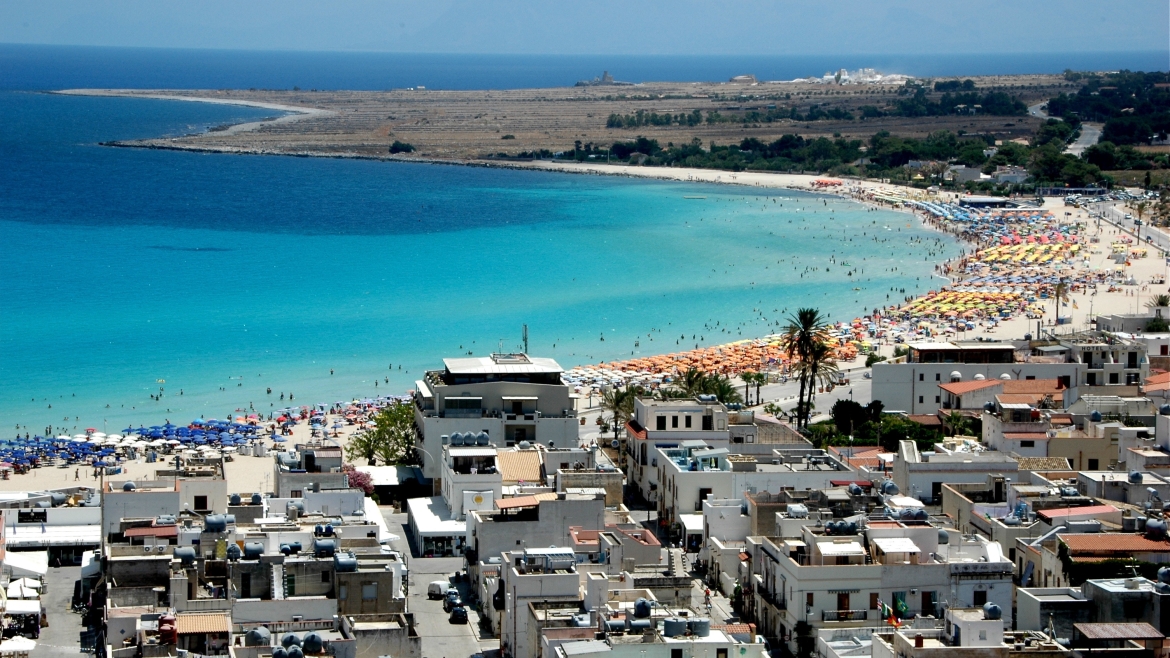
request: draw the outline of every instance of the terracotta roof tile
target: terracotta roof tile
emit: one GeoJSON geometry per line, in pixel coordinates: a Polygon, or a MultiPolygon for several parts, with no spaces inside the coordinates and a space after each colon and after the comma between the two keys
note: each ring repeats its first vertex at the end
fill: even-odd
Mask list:
{"type": "Polygon", "coordinates": [[[537,450],[519,450],[515,451],[500,451],[496,457],[497,466],[505,483],[510,483],[522,481],[529,483],[539,483],[543,481],[540,454],[537,450]]]}
{"type": "Polygon", "coordinates": [[[227,633],[231,630],[231,621],[229,616],[221,613],[213,614],[191,614],[179,613],[176,617],[176,628],[178,634],[227,633]]]}
{"type": "Polygon", "coordinates": [[[1048,437],[1045,432],[1005,432],[1003,435],[1005,439],[1012,440],[1028,440],[1047,439],[1048,437]]]}
{"type": "Polygon", "coordinates": [[[1166,637],[1149,623],[1082,623],[1074,624],[1074,628],[1082,634],[1086,639],[1111,639],[1148,640],[1161,639],[1166,637]]]}
{"type": "Polygon", "coordinates": [[[1016,457],[1018,464],[1018,468],[1022,471],[1060,471],[1069,470],[1070,466],[1066,459],[1057,457],[1016,457]]]}
{"type": "Polygon", "coordinates": [[[1003,392],[1007,394],[1049,394],[1061,392],[1065,389],[1058,379],[1054,379],[1014,380],[1002,380],[1004,387],[1003,392]]]}
{"type": "Polygon", "coordinates": [[[1041,510],[1035,513],[1040,517],[1049,519],[1087,514],[1106,514],[1120,511],[1112,505],[1093,505],[1091,506],[1085,506],[1065,508],[1056,508],[1041,510]]]}
{"type": "Polygon", "coordinates": [[[1064,534],[1058,535],[1059,539],[1068,546],[1071,553],[1106,553],[1129,552],[1170,552],[1170,541],[1157,541],[1149,539],[1141,535],[1128,533],[1095,533],[1091,534],[1064,534]]]}

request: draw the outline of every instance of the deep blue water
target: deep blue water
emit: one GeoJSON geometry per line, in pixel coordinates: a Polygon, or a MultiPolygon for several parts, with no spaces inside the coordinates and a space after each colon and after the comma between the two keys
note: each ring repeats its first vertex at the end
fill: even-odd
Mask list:
{"type": "Polygon", "coordinates": [[[421,85],[436,89],[528,88],[570,85],[608,70],[619,80],[634,82],[659,81],[722,81],[739,74],[752,73],[762,80],[786,80],[846,68],[872,67],[882,71],[926,77],[995,74],[1058,73],[1068,68],[1076,70],[1167,70],[1168,62],[1166,51],[1109,53],[1081,52],[1057,53],[942,53],[927,55],[870,54],[795,56],[604,56],[454,55],[340,52],[285,52],[44,46],[0,44],[0,89],[55,89],[77,87],[155,88],[199,88],[344,89],[377,90],[421,85]]]}
{"type": "MultiPolygon", "coordinates": [[[[836,318],[852,318],[895,288],[927,290],[933,263],[958,249],[899,214],[871,212],[843,200],[734,187],[432,165],[322,159],[218,155],[102,147],[102,141],[194,132],[269,115],[266,110],[195,103],[62,96],[14,89],[119,86],[288,86],[279,75],[298,76],[301,86],[376,87],[377,65],[332,69],[309,56],[251,54],[233,68],[224,54],[4,47],[0,49],[0,139],[0,425],[121,428],[126,423],[225,415],[252,402],[259,411],[281,406],[278,393],[292,391],[303,404],[403,391],[443,357],[519,348],[522,324],[529,325],[531,352],[556,358],[567,366],[718,343],[770,332],[788,309],[814,304],[836,318]],[[863,269],[851,278],[832,256],[863,269]]],[[[455,75],[436,58],[421,58],[386,86],[408,84],[422,71],[448,75],[450,86],[517,86],[592,75],[601,61],[576,67],[534,60],[455,75]]]]}

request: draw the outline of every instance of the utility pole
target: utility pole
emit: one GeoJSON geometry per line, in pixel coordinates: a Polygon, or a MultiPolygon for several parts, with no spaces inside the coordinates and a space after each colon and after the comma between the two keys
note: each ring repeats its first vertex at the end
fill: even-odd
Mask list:
{"type": "Polygon", "coordinates": [[[527,354],[529,349],[528,340],[528,328],[527,324],[523,324],[523,345],[524,353],[527,354]]]}

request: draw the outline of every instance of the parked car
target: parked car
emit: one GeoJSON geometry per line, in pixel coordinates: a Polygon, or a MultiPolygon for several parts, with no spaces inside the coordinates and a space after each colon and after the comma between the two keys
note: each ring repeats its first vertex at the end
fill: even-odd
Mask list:
{"type": "Polygon", "coordinates": [[[450,590],[444,600],[444,611],[449,612],[455,608],[463,606],[462,600],[457,591],[453,590],[450,590]]]}
{"type": "Polygon", "coordinates": [[[438,599],[443,598],[450,587],[449,583],[445,581],[433,581],[428,584],[427,596],[428,594],[428,599],[438,599]]]}
{"type": "Polygon", "coordinates": [[[468,623],[468,614],[466,608],[461,605],[454,608],[450,611],[449,622],[456,624],[464,624],[468,623]]]}

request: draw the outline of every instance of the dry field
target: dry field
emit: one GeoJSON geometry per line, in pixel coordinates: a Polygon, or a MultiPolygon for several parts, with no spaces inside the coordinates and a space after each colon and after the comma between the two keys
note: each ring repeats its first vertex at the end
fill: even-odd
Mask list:
{"type": "MultiPolygon", "coordinates": [[[[863,104],[886,108],[900,98],[897,87],[877,85],[826,85],[806,83],[765,83],[753,85],[724,83],[648,83],[635,86],[607,86],[487,91],[397,90],[387,92],[278,90],[76,90],[71,93],[129,96],[160,96],[213,99],[222,102],[262,103],[317,110],[292,120],[268,121],[230,130],[219,130],[175,138],[130,141],[118,145],[217,151],[353,157],[388,157],[389,144],[398,139],[419,149],[408,158],[462,160],[541,149],[555,151],[572,148],[575,141],[604,145],[642,135],[666,143],[686,143],[697,137],[704,143],[737,143],[747,136],[770,140],[785,135],[867,137],[883,129],[902,136],[921,137],[938,130],[994,135],[998,140],[1029,136],[1041,120],[1035,117],[952,116],[919,118],[889,117],[861,120],[780,121],[750,124],[737,123],[606,128],[609,114],[632,114],[640,110],[672,114],[717,111],[724,115],[742,115],[745,111],[796,108],[804,114],[813,103],[854,111],[863,104]]],[[[975,78],[979,91],[1002,90],[1030,104],[1076,88],[1058,76],[1008,76],[975,78]]]]}

